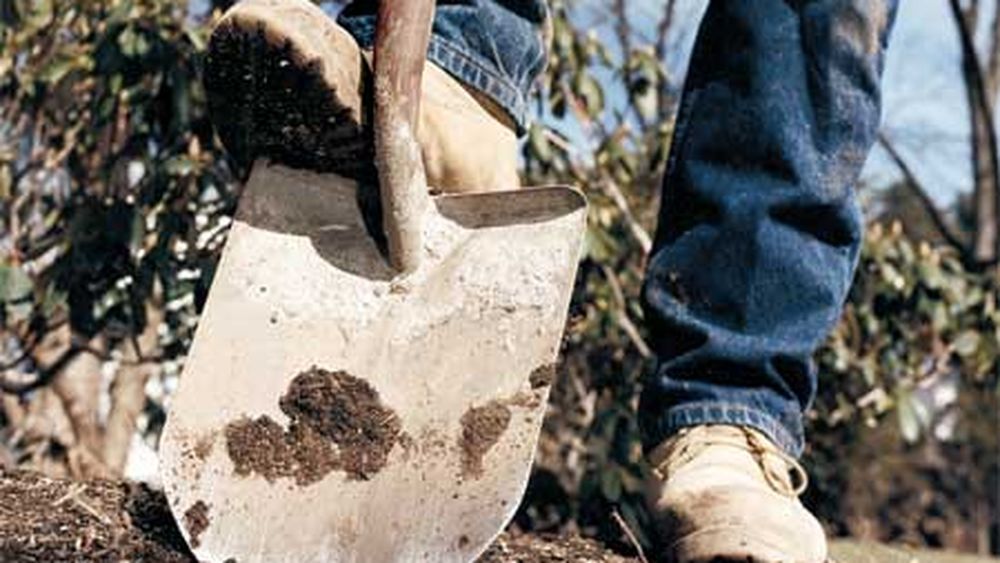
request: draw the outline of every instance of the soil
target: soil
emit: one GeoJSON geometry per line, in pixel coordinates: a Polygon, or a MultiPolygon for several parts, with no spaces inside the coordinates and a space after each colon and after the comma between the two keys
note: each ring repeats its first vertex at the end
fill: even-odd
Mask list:
{"type": "Polygon", "coordinates": [[[286,429],[266,415],[255,419],[244,418],[230,423],[225,430],[228,453],[239,476],[259,475],[271,482],[281,478],[293,478],[299,486],[307,486],[321,480],[333,470],[344,470],[349,479],[365,480],[377,473],[386,465],[389,454],[397,443],[405,441],[398,415],[382,404],[378,394],[367,382],[342,371],[330,372],[315,367],[296,376],[278,405],[291,422],[286,429]]]}
{"type": "Polygon", "coordinates": [[[192,561],[184,542],[171,516],[163,495],[141,485],[104,481],[77,482],[49,479],[33,473],[2,471],[0,475],[0,560],[7,562],[97,561],[141,561],[171,563],[192,561]]]}
{"type": "MultiPolygon", "coordinates": [[[[195,562],[172,518],[163,495],[142,485],[105,481],[77,482],[44,478],[36,474],[22,471],[0,471],[0,562],[27,563],[61,561],[86,562],[106,562],[191,563],[195,562]]],[[[480,559],[480,563],[543,563],[566,562],[621,563],[633,561],[613,553],[594,541],[576,537],[516,535],[504,533],[480,559]]],[[[207,525],[210,507],[196,503],[185,515],[207,525]]],[[[196,527],[185,521],[194,538],[196,527]]]]}
{"type": "Polygon", "coordinates": [[[300,486],[307,486],[319,481],[332,471],[340,467],[340,459],[336,450],[318,432],[306,425],[293,423],[287,430],[268,416],[263,416],[256,419],[245,418],[229,424],[226,429],[227,450],[235,468],[235,473],[240,476],[259,475],[271,482],[281,478],[291,478],[300,486]]]}
{"type": "Polygon", "coordinates": [[[556,375],[556,368],[555,364],[545,364],[533,370],[529,377],[529,382],[533,390],[551,385],[555,379],[556,375]]]}
{"type": "Polygon", "coordinates": [[[640,560],[614,553],[596,541],[576,536],[536,535],[503,533],[480,558],[477,563],[566,563],[570,562],[589,563],[628,563],[640,560]]]}
{"type": "Polygon", "coordinates": [[[364,380],[352,376],[343,371],[333,372],[313,368],[294,379],[287,393],[280,400],[281,410],[293,420],[293,425],[301,423],[314,429],[324,438],[338,445],[343,468],[351,478],[366,479],[377,473],[385,466],[390,452],[401,437],[401,421],[394,411],[383,405],[377,392],[364,380]]]}
{"type": "Polygon", "coordinates": [[[483,457],[498,441],[508,427],[512,415],[510,410],[504,402],[494,400],[480,407],[470,407],[461,418],[462,432],[459,444],[461,451],[463,477],[472,478],[479,478],[484,473],[483,457]]]}
{"type": "Polygon", "coordinates": [[[197,548],[200,543],[200,536],[208,527],[210,523],[209,516],[209,507],[205,502],[199,500],[184,513],[184,524],[189,533],[192,547],[197,548]]]}
{"type": "Polygon", "coordinates": [[[207,435],[197,440],[193,452],[194,456],[200,461],[205,461],[211,453],[214,446],[214,435],[207,435]]]}

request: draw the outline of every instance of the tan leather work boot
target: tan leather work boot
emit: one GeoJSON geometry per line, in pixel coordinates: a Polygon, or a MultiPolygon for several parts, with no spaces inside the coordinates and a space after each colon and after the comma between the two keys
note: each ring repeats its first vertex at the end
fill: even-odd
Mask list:
{"type": "MultiPolygon", "coordinates": [[[[205,80],[212,116],[223,143],[237,161],[246,166],[258,158],[268,158],[279,164],[321,172],[331,172],[357,179],[374,178],[371,120],[372,100],[370,53],[362,53],[352,36],[315,5],[305,0],[242,0],[221,18],[212,36],[206,65],[205,80]]],[[[428,182],[432,189],[449,192],[488,191],[517,188],[517,141],[513,120],[489,99],[470,90],[430,62],[425,68],[418,137],[423,151],[428,182]]]]}
{"type": "Polygon", "coordinates": [[[797,498],[807,487],[807,477],[802,467],[761,433],[746,427],[722,425],[705,425],[685,429],[655,449],[649,457],[659,480],[652,505],[665,552],[663,559],[669,562],[684,563],[730,561],[765,563],[822,563],[826,560],[827,548],[824,532],[815,517],[805,509],[797,498]]]}

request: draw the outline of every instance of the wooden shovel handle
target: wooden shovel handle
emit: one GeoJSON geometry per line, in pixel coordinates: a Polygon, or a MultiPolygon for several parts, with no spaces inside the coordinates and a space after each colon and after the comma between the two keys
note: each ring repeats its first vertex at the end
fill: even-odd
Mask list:
{"type": "Polygon", "coordinates": [[[421,83],[435,6],[435,0],[380,0],[378,7],[374,55],[375,112],[374,116],[376,161],[383,213],[383,226],[387,238],[390,261],[397,271],[405,273],[415,270],[419,265],[422,252],[422,228],[424,215],[430,203],[421,153],[416,137],[421,91],[421,83]]]}

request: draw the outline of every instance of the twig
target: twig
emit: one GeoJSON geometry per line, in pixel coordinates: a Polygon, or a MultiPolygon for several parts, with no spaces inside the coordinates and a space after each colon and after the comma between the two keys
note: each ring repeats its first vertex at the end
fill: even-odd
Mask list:
{"type": "MultiPolygon", "coordinates": [[[[612,10],[617,20],[615,27],[622,55],[622,60],[626,74],[630,74],[630,59],[633,53],[632,36],[632,27],[629,21],[626,5],[626,0],[614,0],[612,10]]],[[[631,109],[637,120],[641,130],[645,131],[648,127],[648,121],[639,109],[635,104],[629,104],[631,109]]],[[[631,82],[630,76],[627,82],[631,82]]]]}
{"type": "Polygon", "coordinates": [[[618,325],[629,338],[640,354],[644,358],[649,358],[653,355],[651,349],[642,336],[640,332],[629,316],[627,310],[627,303],[625,299],[623,290],[614,273],[608,265],[601,264],[600,267],[603,274],[607,280],[615,300],[615,319],[618,325]]]}
{"type": "MultiPolygon", "coordinates": [[[[674,19],[676,8],[676,0],[669,0],[664,7],[663,17],[660,20],[656,31],[655,53],[656,59],[666,66],[667,40],[673,27],[674,19]]],[[[671,85],[668,80],[664,79],[658,89],[658,111],[659,121],[665,121],[667,117],[668,108],[672,105],[667,103],[668,91],[671,85]]]]}
{"type": "Polygon", "coordinates": [[[58,507],[66,502],[71,500],[79,507],[104,524],[111,524],[111,520],[103,513],[99,511],[82,498],[81,495],[86,491],[86,484],[79,483],[71,486],[68,492],[62,497],[52,503],[51,507],[58,507]]]}
{"type": "Polygon", "coordinates": [[[49,384],[69,362],[83,351],[80,347],[74,346],[69,346],[52,365],[37,370],[37,374],[33,380],[26,382],[12,382],[7,377],[7,372],[0,373],[0,391],[12,394],[22,395],[45,386],[49,384]]]}
{"type": "Polygon", "coordinates": [[[888,136],[880,132],[878,136],[878,141],[893,162],[903,175],[906,185],[919,201],[932,221],[936,229],[947,242],[958,250],[964,256],[969,252],[965,244],[947,223],[940,211],[936,206],[926,190],[888,136]]]}
{"type": "Polygon", "coordinates": [[[652,241],[650,236],[634,216],[628,203],[623,193],[617,184],[607,173],[602,173],[602,180],[601,185],[602,189],[612,200],[621,213],[630,233],[639,245],[645,255],[650,254],[652,247],[652,241]]]}
{"type": "Polygon", "coordinates": [[[615,508],[612,512],[612,516],[636,551],[640,561],[644,563],[648,563],[642,547],[636,536],[627,523],[615,508]]]}
{"type": "Polygon", "coordinates": [[[669,33],[673,26],[675,11],[676,13],[676,0],[668,0],[664,8],[663,15],[658,24],[656,34],[655,52],[658,60],[664,60],[666,55],[669,33]]]}

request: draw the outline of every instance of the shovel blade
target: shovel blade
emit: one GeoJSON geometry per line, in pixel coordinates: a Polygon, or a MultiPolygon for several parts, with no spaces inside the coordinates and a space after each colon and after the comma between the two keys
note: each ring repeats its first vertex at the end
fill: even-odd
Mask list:
{"type": "Polygon", "coordinates": [[[161,442],[161,475],[173,510],[196,556],[206,561],[470,561],[482,552],[509,521],[526,486],[570,299],[586,216],[585,201],[578,191],[559,187],[486,194],[436,197],[424,228],[425,253],[420,270],[397,278],[365,228],[353,182],[337,177],[258,165],[247,185],[193,343],[161,442]]]}

